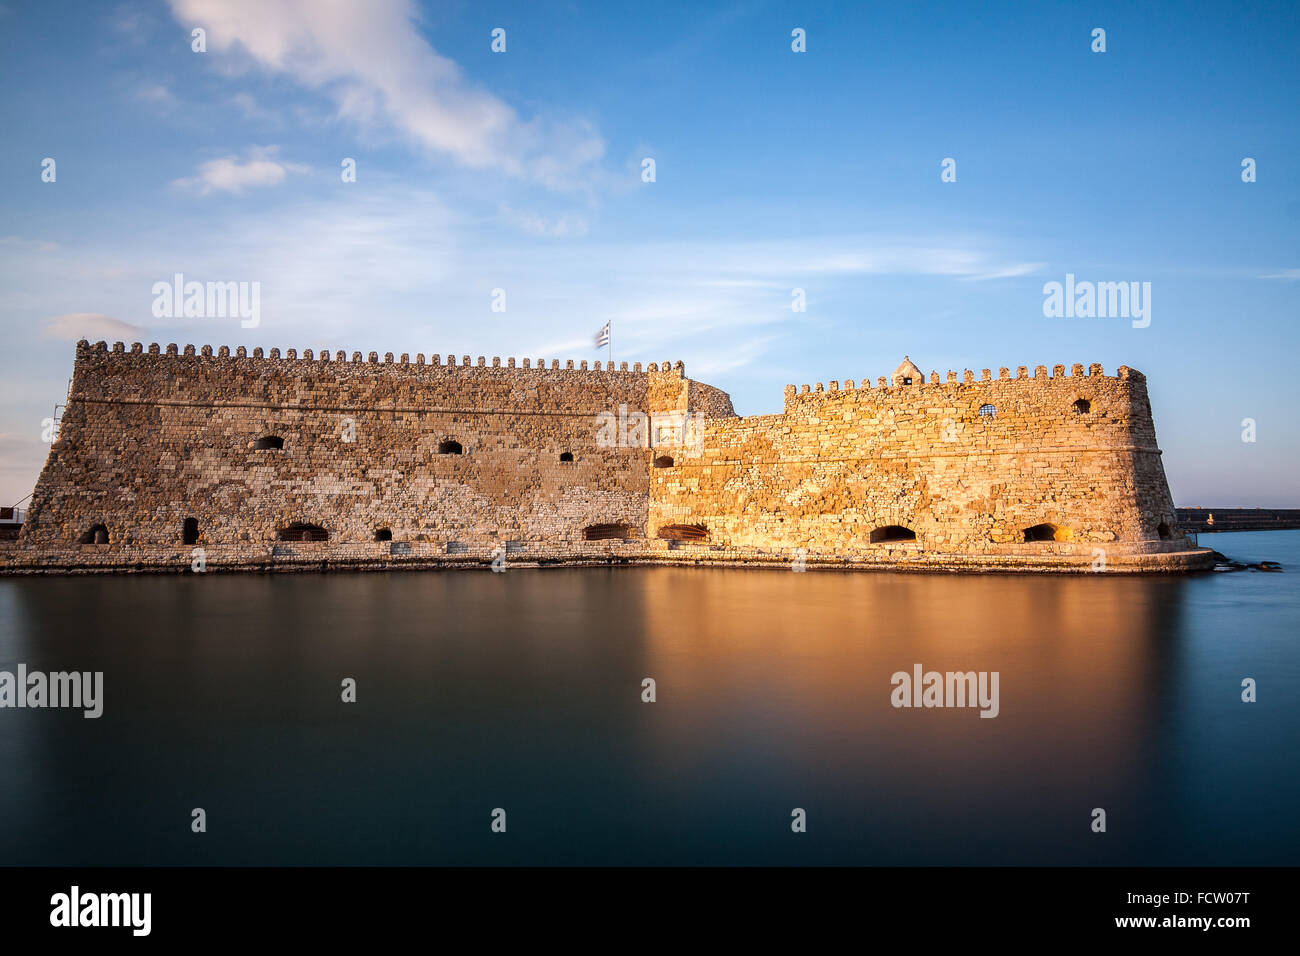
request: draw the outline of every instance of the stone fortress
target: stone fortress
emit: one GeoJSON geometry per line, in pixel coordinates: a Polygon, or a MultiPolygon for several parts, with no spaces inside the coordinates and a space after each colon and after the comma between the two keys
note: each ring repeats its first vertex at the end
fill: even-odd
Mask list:
{"type": "Polygon", "coordinates": [[[886,380],[787,386],[782,414],[737,417],[726,392],[686,377],[683,363],[581,364],[393,355],[231,350],[81,341],[64,416],[16,541],[0,543],[0,572],[379,569],[626,563],[767,564],[789,567],[1132,572],[1193,570],[1212,566],[1211,554],[1180,534],[1161,460],[1143,374],[1125,367],[1106,377],[1099,365],[954,373],[926,376],[908,359],[886,380]]]}

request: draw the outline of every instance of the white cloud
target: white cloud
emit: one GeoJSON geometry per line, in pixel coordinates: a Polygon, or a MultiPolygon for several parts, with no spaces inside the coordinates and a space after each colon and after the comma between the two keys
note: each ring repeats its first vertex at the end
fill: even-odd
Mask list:
{"type": "Polygon", "coordinates": [[[284,181],[290,172],[303,173],[309,170],[308,166],[280,161],[275,157],[279,147],[274,146],[262,147],[254,146],[247,149],[244,158],[229,156],[204,162],[199,166],[195,176],[175,180],[172,185],[182,188],[195,189],[203,195],[218,191],[239,194],[245,189],[277,185],[284,181]]]}
{"type": "Polygon", "coordinates": [[[1259,277],[1265,279],[1284,280],[1300,280],[1300,269],[1294,268],[1286,269],[1278,273],[1268,274],[1259,277]]]}
{"type": "MultiPolygon", "coordinates": [[[[62,276],[62,296],[145,324],[153,334],[183,343],[380,351],[545,358],[601,358],[590,338],[606,321],[613,321],[615,359],[642,362],[682,357],[697,374],[734,373],[807,336],[809,323],[822,330],[857,321],[859,304],[877,293],[876,277],[961,279],[1022,274],[1026,261],[1008,240],[986,235],[872,233],[771,239],[721,237],[674,241],[597,241],[587,234],[544,243],[518,232],[532,216],[541,222],[531,233],[557,234],[578,229],[548,208],[549,218],[492,201],[487,212],[426,189],[380,179],[361,191],[343,190],[327,204],[302,196],[252,209],[242,205],[216,207],[202,231],[168,220],[102,247],[79,246],[54,255],[16,249],[0,266],[0,306],[15,314],[50,306],[47,298],[27,293],[28,286],[62,276]],[[252,334],[227,321],[185,320],[160,325],[149,318],[152,284],[178,272],[197,280],[254,281],[260,284],[262,325],[252,334]],[[806,288],[811,312],[793,312],[790,291],[806,288]],[[490,311],[495,288],[507,292],[508,312],[490,311]]],[[[66,336],[129,340],[127,333],[75,333],[66,336]]]]}
{"type": "Polygon", "coordinates": [[[72,313],[51,317],[43,322],[43,333],[46,337],[75,342],[83,338],[93,341],[100,339],[108,341],[120,340],[125,342],[134,336],[142,336],[146,330],[129,323],[98,313],[72,313]]]}
{"type": "Polygon", "coordinates": [[[499,208],[499,217],[506,223],[530,235],[554,238],[570,238],[586,236],[589,230],[588,222],[584,217],[569,213],[552,218],[530,213],[502,204],[499,208]]]}
{"type": "Polygon", "coordinates": [[[742,341],[734,343],[726,350],[693,350],[687,374],[698,380],[708,381],[719,379],[731,372],[749,365],[760,358],[774,345],[779,341],[778,336],[752,336],[742,341]]]}
{"type": "Polygon", "coordinates": [[[965,279],[976,281],[1004,278],[1015,278],[1033,274],[1040,271],[1044,267],[1044,263],[1034,262],[1025,262],[1021,263],[1010,263],[1002,265],[994,265],[986,264],[972,272],[961,277],[965,279]]]}
{"type": "Polygon", "coordinates": [[[47,240],[26,239],[18,236],[5,236],[0,238],[0,246],[5,246],[28,252],[45,253],[57,251],[60,247],[57,243],[47,240]]]}
{"type": "Polygon", "coordinates": [[[136,98],[160,106],[171,106],[175,104],[175,97],[166,85],[159,83],[145,83],[136,89],[136,98]]]}
{"type": "MultiPolygon", "coordinates": [[[[843,275],[929,275],[968,279],[987,279],[1023,276],[1042,269],[1041,263],[1018,260],[1002,253],[986,237],[960,236],[942,238],[899,235],[854,235],[818,237],[790,242],[759,241],[738,243],[714,265],[726,271],[755,276],[787,276],[792,278],[843,275]]],[[[689,257],[689,246],[676,245],[677,250],[686,250],[689,257]]]]}
{"type": "Polygon", "coordinates": [[[123,3],[114,8],[108,15],[108,21],[113,30],[122,36],[137,44],[144,42],[155,25],[154,18],[144,11],[129,4],[123,3]]]}
{"type": "Polygon", "coordinates": [[[250,121],[270,125],[280,126],[280,117],[276,112],[261,107],[253,96],[246,92],[235,93],[231,98],[231,103],[240,110],[244,118],[250,121]]]}
{"type": "Polygon", "coordinates": [[[326,92],[334,99],[339,116],[363,124],[388,123],[416,142],[471,168],[490,168],[559,189],[582,186],[581,175],[604,156],[604,141],[583,121],[561,121],[539,116],[524,120],[504,101],[469,82],[455,62],[439,54],[416,30],[417,9],[411,0],[371,0],[365,3],[322,3],[317,0],[169,0],[175,18],[185,25],[202,24],[207,31],[209,50],[224,53],[238,48],[264,69],[288,75],[304,86],[326,92]]]}

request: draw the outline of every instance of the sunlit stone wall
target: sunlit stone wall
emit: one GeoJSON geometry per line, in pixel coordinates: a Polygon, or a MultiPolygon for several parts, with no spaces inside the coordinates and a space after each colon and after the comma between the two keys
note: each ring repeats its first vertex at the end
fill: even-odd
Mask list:
{"type": "Polygon", "coordinates": [[[1125,367],[1114,378],[1076,364],[1069,375],[1064,368],[971,373],[891,385],[847,382],[786,387],[784,414],[708,421],[700,454],[651,473],[651,534],[664,525],[701,524],[712,539],[739,546],[845,553],[990,553],[1009,552],[1090,553],[1096,545],[1155,551],[1190,547],[1180,536],[1156,441],[1144,376],[1125,367]]]}

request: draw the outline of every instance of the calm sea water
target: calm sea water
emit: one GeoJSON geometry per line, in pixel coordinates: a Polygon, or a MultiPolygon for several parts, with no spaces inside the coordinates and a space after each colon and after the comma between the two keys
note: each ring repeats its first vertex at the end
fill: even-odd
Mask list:
{"type": "Polygon", "coordinates": [[[0,579],[0,669],[104,671],[105,713],[96,721],[68,711],[0,710],[0,864],[840,863],[845,864],[1300,864],[1300,531],[1205,535],[1201,542],[1240,559],[1282,561],[1287,572],[1134,578],[922,575],[652,568],[372,574],[0,579]],[[928,670],[999,671],[1000,716],[983,720],[971,709],[894,709],[889,676],[919,663],[928,670]],[[1258,681],[1258,703],[1241,703],[1242,678],[1258,681]],[[207,811],[207,833],[190,832],[191,809],[207,811]],[[1094,807],[1108,811],[1106,834],[1089,830],[1094,807]],[[341,680],[356,679],[358,702],[341,703],[341,680]],[[792,809],[807,811],[807,833],[791,833],[792,809]],[[507,833],[490,832],[493,808],[506,810],[507,833]],[[641,702],[642,678],[657,681],[657,702],[641,702]]]}

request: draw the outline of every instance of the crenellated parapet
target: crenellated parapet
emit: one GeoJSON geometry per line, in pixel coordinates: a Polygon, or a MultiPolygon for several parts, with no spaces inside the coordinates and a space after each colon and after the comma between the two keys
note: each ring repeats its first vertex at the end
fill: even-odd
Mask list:
{"type": "Polygon", "coordinates": [[[648,363],[644,369],[642,362],[628,362],[546,359],[488,357],[432,353],[426,358],[425,353],[416,353],[413,360],[408,352],[396,358],[390,351],[382,356],[373,351],[364,357],[358,350],[349,354],[343,350],[290,349],[271,348],[267,351],[260,347],[252,348],[251,353],[242,345],[233,350],[228,346],[220,346],[215,351],[211,345],[186,345],[150,343],[147,348],[140,342],[132,343],[129,348],[120,340],[111,346],[102,340],[93,344],[83,339],[77,343],[78,355],[100,353],[182,357],[194,357],[247,360],[253,362],[337,364],[429,367],[447,369],[515,369],[536,371],[599,372],[619,374],[646,374],[653,372],[685,378],[685,366],[681,360],[648,363]]]}
{"type": "Polygon", "coordinates": [[[726,393],[688,378],[682,361],[637,363],[438,354],[387,353],[334,350],[255,348],[185,344],[92,343],[82,340],[77,346],[71,397],[93,402],[116,401],[136,403],[210,405],[259,403],[269,408],[320,406],[360,409],[460,409],[474,412],[593,415],[623,407],[648,413],[698,411],[706,417],[734,414],[726,393]]]}
{"type": "Polygon", "coordinates": [[[1013,383],[1031,388],[1048,383],[1059,385],[1064,381],[1083,389],[1104,382],[1145,382],[1145,376],[1137,370],[1121,365],[1114,376],[1107,376],[1099,363],[1090,364],[1074,363],[1067,374],[1065,364],[1056,364],[1050,370],[1044,365],[1035,366],[1031,374],[1028,366],[1018,366],[1014,373],[1007,367],[1001,367],[995,376],[991,369],[983,369],[978,373],[966,368],[961,374],[950,369],[941,381],[938,371],[931,371],[928,378],[922,375],[905,384],[894,379],[894,385],[885,377],[878,377],[874,387],[868,377],[857,381],[851,379],[785,386],[784,393],[787,410],[792,410],[801,403],[824,401],[829,396],[838,396],[847,393],[870,392],[873,400],[907,399],[922,393],[938,398],[947,393],[954,393],[968,386],[1013,383]]]}

